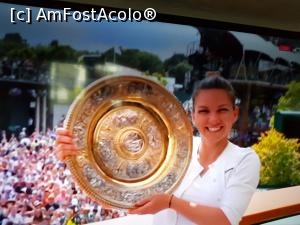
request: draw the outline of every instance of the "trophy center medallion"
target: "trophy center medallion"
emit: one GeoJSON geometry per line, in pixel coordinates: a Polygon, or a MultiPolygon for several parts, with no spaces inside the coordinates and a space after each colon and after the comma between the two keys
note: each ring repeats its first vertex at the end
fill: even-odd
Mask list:
{"type": "Polygon", "coordinates": [[[128,155],[135,155],[141,153],[145,146],[145,141],[143,136],[139,130],[138,129],[130,128],[132,129],[128,128],[130,129],[126,129],[121,133],[119,141],[120,145],[121,148],[124,153],[128,155]]]}
{"type": "Polygon", "coordinates": [[[124,137],[122,141],[123,149],[131,153],[136,153],[142,150],[142,149],[144,145],[144,141],[140,134],[139,133],[135,131],[130,130],[126,132],[122,135],[124,137]]]}

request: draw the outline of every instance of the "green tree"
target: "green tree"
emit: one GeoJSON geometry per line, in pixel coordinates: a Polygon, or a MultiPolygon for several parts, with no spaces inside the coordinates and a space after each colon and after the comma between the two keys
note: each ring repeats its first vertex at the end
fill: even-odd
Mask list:
{"type": "Polygon", "coordinates": [[[50,56],[50,50],[49,46],[38,45],[35,47],[34,48],[35,53],[36,57],[35,61],[36,60],[41,63],[44,62],[48,61],[51,57],[50,56]]]}
{"type": "Polygon", "coordinates": [[[173,56],[165,60],[164,65],[165,70],[167,71],[170,77],[175,77],[177,83],[183,83],[184,81],[185,76],[186,72],[187,72],[192,70],[192,64],[191,66],[188,62],[187,56],[186,58],[183,54],[174,54],[173,56]]]}
{"type": "Polygon", "coordinates": [[[182,54],[174,54],[174,55],[164,61],[164,67],[166,71],[170,71],[169,70],[174,67],[180,63],[184,61],[187,61],[187,57],[182,54]]]}
{"type": "Polygon", "coordinates": [[[282,96],[279,100],[278,107],[277,105],[277,110],[287,110],[300,111],[300,82],[293,81],[288,85],[288,89],[284,96],[282,96]]]}
{"type": "Polygon", "coordinates": [[[72,62],[77,61],[79,56],[79,53],[68,45],[60,45],[58,41],[57,40],[53,40],[48,47],[50,49],[45,51],[45,52],[48,56],[49,61],[62,61],[67,62],[65,61],[72,62]]]}
{"type": "Polygon", "coordinates": [[[192,70],[192,66],[186,61],[182,61],[175,66],[170,68],[169,72],[168,70],[169,76],[174,77],[176,78],[176,82],[179,83],[183,83],[185,78],[185,73],[192,70]]]}
{"type": "Polygon", "coordinates": [[[115,48],[111,48],[109,49],[103,53],[102,53],[100,58],[99,59],[100,62],[108,62],[119,63],[120,54],[115,51],[115,48]]]}
{"type": "Polygon", "coordinates": [[[165,74],[157,72],[155,72],[151,74],[147,71],[146,70],[145,75],[155,77],[160,84],[164,86],[167,84],[167,81],[165,77],[165,74]]]}
{"type": "MultiPolygon", "coordinates": [[[[276,110],[279,111],[300,111],[300,82],[293,81],[288,85],[288,89],[284,96],[281,96],[278,102],[278,104],[276,110]]],[[[275,118],[274,115],[273,115],[270,120],[269,125],[270,123],[270,127],[274,127],[274,122],[275,118]]]]}
{"type": "Polygon", "coordinates": [[[23,47],[18,49],[16,48],[15,48],[9,51],[6,55],[7,56],[10,58],[19,59],[35,59],[36,57],[36,55],[34,49],[27,47],[23,47]]]}
{"type": "Polygon", "coordinates": [[[7,33],[1,41],[0,44],[0,57],[17,54],[16,53],[16,51],[22,49],[25,51],[25,49],[29,47],[25,39],[23,39],[21,35],[18,33],[7,33]],[[11,53],[12,52],[14,53],[11,53]]]}
{"type": "Polygon", "coordinates": [[[163,68],[163,64],[159,57],[154,54],[136,49],[124,49],[126,50],[121,50],[121,53],[119,58],[117,62],[125,66],[132,67],[144,72],[148,71],[150,73],[158,72],[162,73],[164,71],[163,68]]]}

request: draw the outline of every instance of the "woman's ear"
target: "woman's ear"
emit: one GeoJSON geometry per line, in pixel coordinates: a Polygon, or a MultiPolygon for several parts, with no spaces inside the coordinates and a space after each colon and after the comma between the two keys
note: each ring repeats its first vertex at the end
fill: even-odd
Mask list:
{"type": "Polygon", "coordinates": [[[234,110],[233,111],[234,115],[234,119],[233,123],[235,123],[238,119],[240,110],[238,106],[235,106],[234,110]]]}

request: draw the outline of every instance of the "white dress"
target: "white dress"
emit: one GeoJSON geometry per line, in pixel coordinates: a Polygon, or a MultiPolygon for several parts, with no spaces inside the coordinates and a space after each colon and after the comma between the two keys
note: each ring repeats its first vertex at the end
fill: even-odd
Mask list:
{"type": "MultiPolygon", "coordinates": [[[[197,157],[197,152],[198,148],[201,143],[200,138],[194,138],[193,143],[193,155],[192,160],[185,176],[182,182],[174,194],[175,196],[197,204],[214,207],[221,208],[231,223],[233,225],[238,225],[240,220],[248,206],[252,196],[255,191],[259,181],[260,161],[256,153],[250,148],[242,148],[229,142],[225,149],[215,162],[212,163],[207,171],[202,177],[199,175],[203,169],[199,163],[197,157]]],[[[171,209],[166,209],[156,214],[155,213],[153,220],[155,225],[195,225],[191,221],[171,209]]]]}

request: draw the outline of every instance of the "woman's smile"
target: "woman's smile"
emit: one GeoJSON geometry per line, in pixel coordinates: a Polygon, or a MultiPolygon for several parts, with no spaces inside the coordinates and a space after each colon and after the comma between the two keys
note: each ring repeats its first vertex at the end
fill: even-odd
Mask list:
{"type": "Polygon", "coordinates": [[[219,127],[207,127],[206,129],[210,132],[216,132],[220,131],[223,127],[221,126],[219,127]]]}
{"type": "Polygon", "coordinates": [[[198,129],[204,142],[211,144],[223,143],[227,143],[229,134],[233,124],[237,118],[238,112],[237,108],[232,104],[232,101],[226,91],[221,89],[209,89],[207,90],[203,90],[199,92],[195,99],[196,100],[194,105],[195,109],[192,115],[194,124],[198,129]]]}

